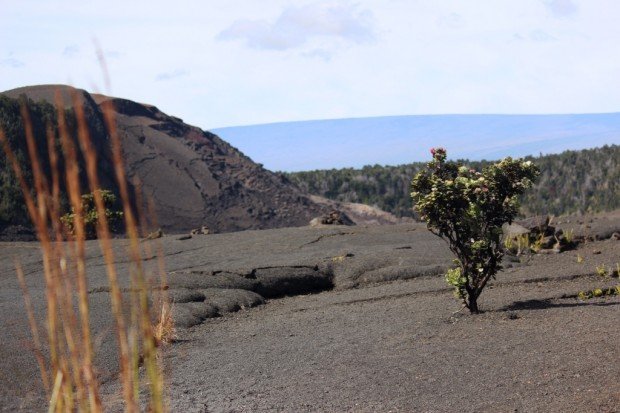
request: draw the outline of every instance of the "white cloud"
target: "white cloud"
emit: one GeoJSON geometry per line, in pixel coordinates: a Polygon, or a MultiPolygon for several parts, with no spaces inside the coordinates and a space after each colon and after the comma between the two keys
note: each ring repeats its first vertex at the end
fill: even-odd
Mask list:
{"type": "Polygon", "coordinates": [[[0,59],[0,66],[3,66],[13,68],[19,68],[25,66],[25,63],[19,60],[12,57],[7,57],[9,58],[0,59]]]}
{"type": "Polygon", "coordinates": [[[63,56],[67,58],[71,58],[76,56],[79,54],[80,50],[79,46],[75,44],[73,44],[65,47],[63,51],[63,56]]]}
{"type": "Polygon", "coordinates": [[[540,42],[540,43],[557,41],[558,39],[545,31],[538,29],[533,30],[526,34],[516,33],[514,34],[513,39],[519,41],[527,41],[540,42]]]}
{"type": "Polygon", "coordinates": [[[123,54],[121,52],[114,50],[107,50],[103,52],[106,59],[116,59],[120,58],[123,54]]]}
{"type": "Polygon", "coordinates": [[[315,37],[328,37],[358,44],[375,40],[375,35],[372,23],[372,15],[370,11],[366,10],[359,11],[357,6],[342,4],[335,2],[319,2],[300,7],[287,7],[274,22],[263,20],[237,20],[229,27],[218,34],[217,40],[243,40],[248,47],[257,49],[278,50],[284,50],[296,48],[303,46],[315,37]]]}
{"type": "Polygon", "coordinates": [[[317,48],[304,53],[303,52],[303,56],[310,58],[317,58],[321,59],[326,62],[330,61],[332,57],[332,53],[327,50],[319,48],[317,48]]]}
{"type": "Polygon", "coordinates": [[[578,10],[577,6],[573,0],[544,0],[544,3],[553,16],[562,18],[570,16],[576,14],[578,10]]]}
{"type": "Polygon", "coordinates": [[[455,12],[440,16],[437,20],[438,26],[442,27],[447,27],[453,29],[459,29],[465,27],[465,22],[463,16],[455,12]]]}
{"type": "Polygon", "coordinates": [[[7,2],[0,15],[0,91],[40,83],[69,83],[88,89],[101,82],[101,72],[90,38],[100,38],[115,95],[155,105],[194,124],[209,127],[308,119],[430,113],[565,113],[616,111],[620,108],[619,55],[615,52],[620,34],[620,1],[596,0],[555,3],[550,0],[454,1],[380,0],[187,0],[186,7],[171,8],[162,0],[85,2],[24,0],[20,2],[7,2]],[[239,21],[250,22],[249,27],[236,31],[229,41],[215,40],[239,21]],[[65,47],[78,44],[80,53],[70,60],[61,55],[65,47]],[[272,42],[282,51],[264,51],[272,42]]]}
{"type": "Polygon", "coordinates": [[[532,41],[539,42],[546,42],[558,40],[555,37],[546,32],[542,30],[533,30],[530,34],[529,36],[532,41]]]}
{"type": "Polygon", "coordinates": [[[183,69],[175,69],[174,71],[161,73],[156,76],[155,80],[158,81],[166,81],[189,75],[187,71],[183,69]]]}

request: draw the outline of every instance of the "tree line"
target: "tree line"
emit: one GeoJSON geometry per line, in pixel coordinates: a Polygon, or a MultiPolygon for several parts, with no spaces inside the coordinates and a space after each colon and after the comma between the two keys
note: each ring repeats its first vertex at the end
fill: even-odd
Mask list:
{"type": "MultiPolygon", "coordinates": [[[[607,145],[599,148],[574,151],[566,151],[559,154],[532,156],[524,158],[533,162],[540,170],[540,177],[533,187],[520,197],[522,215],[543,214],[561,215],[572,213],[601,212],[620,208],[620,145],[607,145]]],[[[426,164],[421,162],[395,166],[371,165],[359,169],[351,168],[285,173],[286,177],[306,192],[339,201],[361,203],[374,206],[400,217],[415,217],[411,197],[411,180],[426,164]]],[[[479,170],[489,165],[490,161],[475,161],[459,160],[463,165],[479,170]]]]}

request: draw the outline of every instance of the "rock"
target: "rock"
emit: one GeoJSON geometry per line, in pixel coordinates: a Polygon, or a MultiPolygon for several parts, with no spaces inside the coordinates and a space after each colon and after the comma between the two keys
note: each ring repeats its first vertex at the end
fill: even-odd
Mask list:
{"type": "Polygon", "coordinates": [[[546,236],[548,237],[544,237],[541,244],[541,248],[548,249],[554,247],[557,241],[556,237],[552,236],[546,236]]]}
{"type": "Polygon", "coordinates": [[[265,304],[264,298],[258,294],[248,290],[234,289],[209,288],[199,291],[183,291],[177,294],[173,299],[172,312],[175,326],[179,327],[188,328],[201,323],[208,318],[214,318],[226,313],[235,312],[239,310],[265,304]]]}
{"type": "MultiPolygon", "coordinates": [[[[211,303],[205,301],[203,302],[190,302],[185,304],[188,309],[190,314],[194,317],[202,321],[208,318],[213,318],[218,316],[222,313],[227,312],[233,312],[231,311],[226,311],[230,307],[227,307],[225,311],[220,312],[220,309],[215,306],[211,303]]],[[[230,304],[231,310],[234,304],[230,304]]]]}
{"type": "Polygon", "coordinates": [[[203,225],[201,228],[197,229],[192,229],[190,233],[192,235],[207,235],[211,233],[210,230],[207,226],[203,225]]]}
{"type": "Polygon", "coordinates": [[[192,238],[192,235],[183,235],[176,239],[179,240],[187,240],[192,238]]]}
{"type": "Polygon", "coordinates": [[[505,238],[514,238],[521,235],[525,234],[529,234],[531,231],[523,226],[514,222],[510,224],[503,224],[502,229],[505,238]]]}
{"type": "Polygon", "coordinates": [[[148,234],[147,237],[144,238],[144,240],[151,240],[163,237],[163,232],[161,228],[158,229],[158,230],[148,234]]]}
{"type": "Polygon", "coordinates": [[[247,278],[239,274],[224,272],[220,272],[214,275],[209,272],[205,273],[200,271],[195,272],[181,273],[170,273],[168,276],[168,283],[172,290],[179,289],[201,290],[210,288],[231,289],[257,290],[259,282],[255,279],[247,278]]]}
{"type": "Polygon", "coordinates": [[[175,305],[172,309],[172,313],[173,323],[175,327],[188,328],[199,324],[204,321],[194,315],[192,309],[188,306],[175,305]]]}
{"type": "Polygon", "coordinates": [[[242,309],[254,307],[265,303],[265,299],[260,295],[251,291],[239,289],[222,289],[212,288],[201,291],[205,294],[205,304],[213,308],[220,314],[231,312],[235,312],[242,309]]]}
{"type": "Polygon", "coordinates": [[[562,251],[561,245],[560,247],[559,244],[555,244],[552,249],[542,249],[537,252],[539,254],[554,254],[561,253],[562,251]]]}
{"type": "Polygon", "coordinates": [[[550,229],[549,224],[550,220],[549,216],[545,215],[539,215],[516,221],[515,222],[521,226],[527,229],[531,232],[537,234],[541,234],[550,235],[554,233],[551,230],[551,234],[547,234],[550,229]]]}
{"type": "Polygon", "coordinates": [[[344,225],[351,226],[355,224],[346,213],[336,210],[332,210],[329,214],[315,218],[310,221],[310,226],[329,225],[344,225]]]}
{"type": "Polygon", "coordinates": [[[192,289],[172,289],[168,294],[169,300],[173,303],[182,303],[197,302],[201,302],[205,300],[205,294],[198,290],[192,289]]]}
{"type": "Polygon", "coordinates": [[[620,233],[616,232],[614,232],[610,237],[610,239],[616,240],[620,240],[620,233]]]}
{"type": "Polygon", "coordinates": [[[322,225],[321,220],[322,222],[322,218],[316,217],[317,218],[313,218],[309,223],[310,226],[314,227],[322,225]]]}

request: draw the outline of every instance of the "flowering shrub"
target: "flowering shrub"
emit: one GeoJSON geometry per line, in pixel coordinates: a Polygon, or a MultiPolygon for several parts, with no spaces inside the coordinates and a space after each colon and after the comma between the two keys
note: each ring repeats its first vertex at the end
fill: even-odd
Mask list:
{"type": "Polygon", "coordinates": [[[446,281],[455,288],[455,293],[472,313],[479,313],[477,300],[489,280],[500,270],[503,251],[501,240],[503,223],[512,221],[519,211],[517,197],[530,187],[540,172],[530,161],[514,160],[509,157],[479,172],[454,162],[446,162],[447,152],[442,148],[434,148],[430,150],[434,159],[427,164],[427,169],[420,172],[413,178],[411,194],[417,211],[422,219],[426,221],[430,231],[446,240],[455,256],[456,268],[449,270],[446,276],[446,281]]]}

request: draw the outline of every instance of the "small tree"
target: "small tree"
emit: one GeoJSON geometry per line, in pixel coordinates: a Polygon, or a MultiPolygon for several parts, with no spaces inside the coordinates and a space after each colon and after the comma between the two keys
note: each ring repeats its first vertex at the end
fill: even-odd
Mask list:
{"type": "MultiPolygon", "coordinates": [[[[82,203],[82,212],[84,223],[84,230],[87,239],[91,239],[96,237],[97,232],[98,218],[99,220],[97,209],[95,205],[94,193],[81,195],[82,203]]],[[[105,212],[109,227],[111,232],[116,232],[123,216],[123,212],[115,209],[116,197],[112,191],[108,190],[99,190],[105,206],[105,212]]],[[[66,214],[61,217],[62,222],[73,235],[75,228],[76,213],[72,207],[71,212],[66,214]]]]}
{"type": "Polygon", "coordinates": [[[450,249],[456,257],[455,261],[456,267],[447,271],[446,281],[455,288],[455,294],[472,313],[478,313],[478,298],[488,282],[500,270],[503,251],[501,240],[503,223],[511,223],[518,212],[518,196],[531,186],[539,173],[538,168],[529,161],[514,160],[509,157],[478,172],[454,162],[447,162],[445,148],[430,149],[434,160],[428,163],[428,169],[420,172],[413,178],[411,195],[415,205],[415,209],[426,222],[430,231],[447,241],[450,249]]]}

